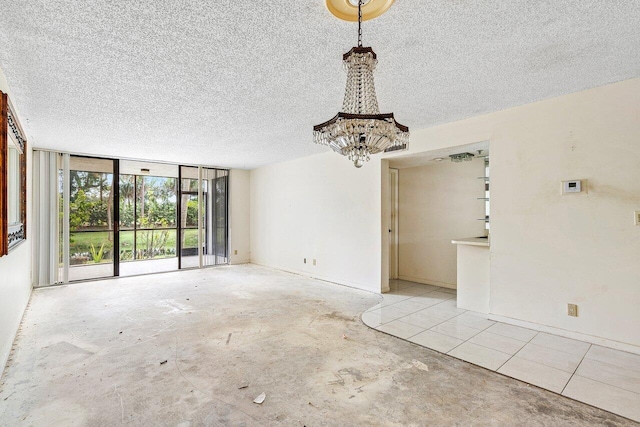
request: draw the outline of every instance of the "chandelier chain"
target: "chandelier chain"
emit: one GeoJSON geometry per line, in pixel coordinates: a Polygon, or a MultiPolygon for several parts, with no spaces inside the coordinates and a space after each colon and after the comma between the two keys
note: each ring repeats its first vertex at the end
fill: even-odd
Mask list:
{"type": "Polygon", "coordinates": [[[362,47],[362,1],[364,0],[359,0],[358,5],[358,47],[362,47]]]}

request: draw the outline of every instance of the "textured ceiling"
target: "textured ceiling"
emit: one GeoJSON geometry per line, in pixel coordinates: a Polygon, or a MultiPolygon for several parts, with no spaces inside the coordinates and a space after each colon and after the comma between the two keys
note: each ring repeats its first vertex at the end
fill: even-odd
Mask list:
{"type": "MultiPolygon", "coordinates": [[[[332,117],[341,105],[345,80],[340,57],[356,42],[356,25],[336,19],[325,9],[324,0],[284,1],[212,0],[199,2],[186,0],[124,1],[98,0],[0,0],[0,66],[5,72],[16,105],[33,146],[87,153],[248,168],[328,150],[312,144],[311,127],[332,117]]],[[[377,91],[382,112],[393,111],[400,122],[416,129],[640,76],[640,0],[429,0],[398,0],[384,16],[364,23],[364,42],[378,52],[377,91]]]]}

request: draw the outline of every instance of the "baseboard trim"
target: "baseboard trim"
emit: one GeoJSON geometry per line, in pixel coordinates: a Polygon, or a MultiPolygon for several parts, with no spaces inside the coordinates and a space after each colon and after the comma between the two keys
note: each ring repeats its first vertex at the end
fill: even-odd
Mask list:
{"type": "Polygon", "coordinates": [[[380,288],[376,289],[364,286],[358,283],[340,280],[320,275],[313,275],[307,271],[303,271],[265,264],[260,263],[255,261],[251,261],[250,263],[258,266],[269,268],[310,278],[344,286],[364,291],[380,294],[381,292],[380,288]]]}
{"type": "Polygon", "coordinates": [[[426,279],[412,277],[410,276],[399,275],[397,279],[414,282],[422,284],[437,286],[452,289],[457,289],[457,285],[449,283],[426,279]]]}
{"type": "Polygon", "coordinates": [[[7,352],[4,354],[0,355],[0,379],[2,379],[10,357],[13,350],[13,347],[18,336],[26,311],[29,306],[33,292],[33,286],[31,286],[27,300],[27,302],[23,308],[20,316],[16,326],[14,330],[13,336],[7,352]]]}
{"type": "Polygon", "coordinates": [[[608,339],[585,334],[554,327],[521,320],[493,314],[488,314],[487,317],[491,320],[535,330],[540,332],[544,332],[568,338],[582,341],[618,350],[640,355],[640,347],[630,344],[608,339]]]}

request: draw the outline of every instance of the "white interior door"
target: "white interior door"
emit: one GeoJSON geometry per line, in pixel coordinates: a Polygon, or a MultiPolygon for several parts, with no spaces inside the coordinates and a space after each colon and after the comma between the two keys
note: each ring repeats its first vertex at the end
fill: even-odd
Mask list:
{"type": "Polygon", "coordinates": [[[389,246],[389,258],[390,262],[389,269],[389,279],[397,279],[399,274],[398,269],[399,252],[398,243],[398,181],[399,173],[397,169],[389,169],[390,189],[390,196],[389,200],[390,206],[389,213],[390,211],[389,246]]]}

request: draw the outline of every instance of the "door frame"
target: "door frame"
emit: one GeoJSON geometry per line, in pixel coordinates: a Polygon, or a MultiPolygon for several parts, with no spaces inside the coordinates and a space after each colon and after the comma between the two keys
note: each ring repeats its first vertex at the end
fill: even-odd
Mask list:
{"type": "Polygon", "coordinates": [[[80,154],[66,153],[57,153],[62,155],[61,169],[62,171],[62,197],[63,201],[62,218],[59,217],[58,220],[62,219],[62,278],[59,284],[66,284],[78,281],[87,281],[114,278],[119,276],[120,264],[119,247],[120,243],[119,228],[120,213],[119,204],[119,163],[120,159],[80,154]],[[107,276],[102,276],[85,279],[69,280],[70,262],[70,236],[71,232],[70,219],[70,198],[71,194],[70,179],[71,172],[70,165],[72,157],[76,158],[112,161],[112,167],[111,173],[112,177],[111,191],[112,195],[112,229],[106,231],[113,233],[112,266],[112,274],[107,276]]]}
{"type": "Polygon", "coordinates": [[[390,193],[389,204],[390,220],[389,241],[389,279],[398,279],[399,275],[399,170],[397,169],[389,168],[389,175],[390,193]]]}

